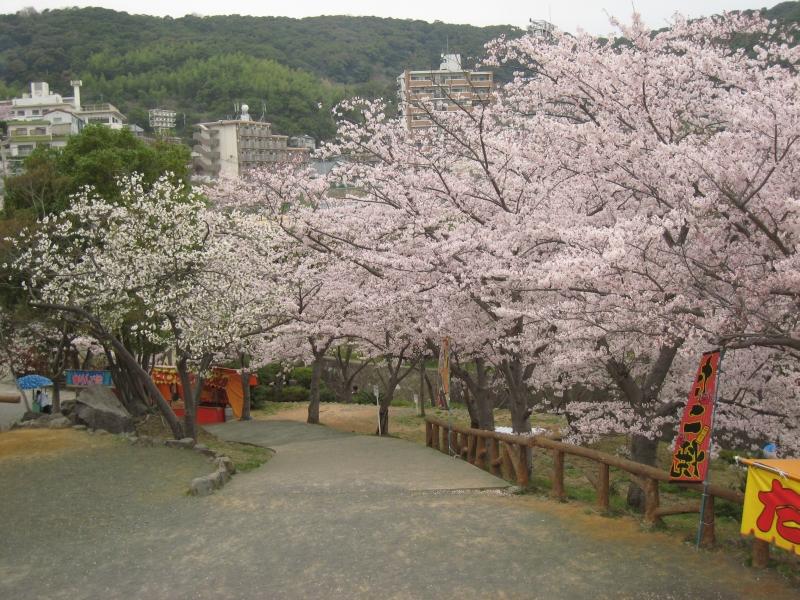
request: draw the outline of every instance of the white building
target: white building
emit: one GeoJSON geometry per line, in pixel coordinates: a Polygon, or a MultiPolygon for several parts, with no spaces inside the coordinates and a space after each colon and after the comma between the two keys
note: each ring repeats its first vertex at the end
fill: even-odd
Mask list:
{"type": "Polygon", "coordinates": [[[530,19],[527,30],[530,35],[546,39],[552,38],[555,28],[553,24],[547,21],[530,19]]]}
{"type": "Polygon", "coordinates": [[[81,105],[80,90],[83,83],[79,80],[72,80],[73,96],[67,97],[51,91],[47,82],[30,82],[30,92],[11,100],[10,106],[5,106],[3,112],[8,114],[8,136],[4,146],[4,153],[8,163],[6,169],[9,174],[16,172],[20,169],[22,160],[29,155],[37,146],[58,147],[66,146],[68,136],[78,134],[86,124],[97,123],[113,129],[122,129],[127,119],[115,106],[109,103],[102,103],[87,105],[81,105]]]}
{"type": "Polygon", "coordinates": [[[489,71],[473,71],[463,68],[460,54],[442,54],[439,69],[419,70],[405,70],[397,79],[400,115],[404,118],[406,126],[409,130],[431,127],[434,123],[431,116],[435,112],[441,112],[461,110],[471,111],[473,106],[488,102],[493,88],[493,73],[489,71]]]}
{"type": "Polygon", "coordinates": [[[82,83],[79,79],[71,82],[73,89],[73,97],[65,97],[50,91],[48,82],[30,82],[30,93],[26,93],[20,98],[13,98],[11,105],[11,117],[16,120],[25,120],[38,119],[47,112],[58,109],[70,112],[87,123],[101,123],[113,129],[122,129],[127,119],[112,103],[98,103],[87,105],[81,105],[80,91],[82,83]]]}
{"type": "Polygon", "coordinates": [[[250,120],[247,105],[242,105],[240,119],[224,120],[197,124],[193,136],[195,143],[192,154],[195,174],[201,177],[215,177],[235,178],[252,168],[284,161],[294,157],[306,158],[309,152],[308,148],[297,148],[288,146],[288,136],[272,134],[270,123],[250,120]]]}
{"type": "Polygon", "coordinates": [[[173,129],[175,128],[177,112],[171,110],[157,108],[148,110],[150,128],[157,132],[162,132],[173,129]]]}
{"type": "Polygon", "coordinates": [[[8,170],[9,174],[18,172],[24,159],[32,153],[35,148],[42,146],[56,148],[65,146],[69,136],[79,133],[84,125],[84,121],[71,112],[63,109],[51,109],[33,118],[16,119],[8,122],[8,132],[4,150],[8,164],[8,170]]]}

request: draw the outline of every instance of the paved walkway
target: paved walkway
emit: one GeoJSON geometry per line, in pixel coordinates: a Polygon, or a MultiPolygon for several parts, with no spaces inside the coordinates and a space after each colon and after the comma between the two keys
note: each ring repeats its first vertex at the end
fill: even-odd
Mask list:
{"type": "MultiPolygon", "coordinates": [[[[147,479],[142,472],[120,470],[116,477],[91,478],[92,462],[73,470],[61,485],[76,487],[72,495],[29,497],[29,505],[43,519],[27,518],[21,530],[14,518],[24,500],[0,486],[0,594],[0,598],[157,598],[162,599],[403,598],[648,599],[753,599],[787,600],[798,596],[770,574],[760,575],[719,554],[699,553],[666,535],[640,532],[633,521],[588,516],[581,506],[562,505],[504,493],[505,483],[475,468],[429,449],[400,440],[351,435],[296,422],[233,422],[211,428],[220,437],[271,446],[277,453],[262,469],[236,476],[222,491],[205,498],[135,496],[119,491],[147,479]],[[115,515],[107,502],[124,496],[115,515]],[[75,509],[75,493],[99,502],[80,501],[75,509]]],[[[143,461],[169,461],[165,448],[137,455],[143,461]]],[[[25,476],[0,467],[0,478],[25,476]]]]}

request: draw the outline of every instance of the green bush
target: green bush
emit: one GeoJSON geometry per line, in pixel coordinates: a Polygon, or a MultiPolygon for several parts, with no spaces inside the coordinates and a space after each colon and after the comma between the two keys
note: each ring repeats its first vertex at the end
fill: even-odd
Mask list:
{"type": "Polygon", "coordinates": [[[257,370],[259,384],[266,386],[277,382],[282,375],[283,366],[279,363],[271,363],[262,367],[257,370]]]}
{"type": "Polygon", "coordinates": [[[305,388],[310,389],[312,377],[312,367],[300,366],[302,367],[296,367],[291,370],[289,374],[289,380],[295,381],[297,385],[305,388]]]}
{"type": "Polygon", "coordinates": [[[307,402],[309,398],[309,390],[301,386],[284,386],[282,392],[279,396],[275,398],[275,401],[280,402],[307,402]]]}
{"type": "Polygon", "coordinates": [[[301,386],[284,386],[279,395],[275,386],[260,386],[254,388],[251,400],[256,408],[263,405],[266,402],[304,402],[308,401],[309,391],[301,386]]]}
{"type": "Polygon", "coordinates": [[[320,402],[337,402],[338,400],[335,394],[328,386],[321,382],[320,389],[320,402]]]}
{"type": "Polygon", "coordinates": [[[376,399],[374,395],[366,390],[362,389],[352,396],[352,402],[358,404],[376,404],[376,399]]]}
{"type": "Polygon", "coordinates": [[[254,409],[262,408],[266,402],[272,400],[270,396],[272,389],[265,385],[259,385],[251,389],[251,404],[254,409]]]}

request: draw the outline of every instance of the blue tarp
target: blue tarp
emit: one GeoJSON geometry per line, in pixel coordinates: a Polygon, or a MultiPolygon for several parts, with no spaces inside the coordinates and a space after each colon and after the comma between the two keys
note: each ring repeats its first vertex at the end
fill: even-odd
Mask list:
{"type": "Polygon", "coordinates": [[[26,390],[53,386],[53,382],[49,379],[40,375],[27,375],[17,379],[17,385],[19,389],[26,390]]]}

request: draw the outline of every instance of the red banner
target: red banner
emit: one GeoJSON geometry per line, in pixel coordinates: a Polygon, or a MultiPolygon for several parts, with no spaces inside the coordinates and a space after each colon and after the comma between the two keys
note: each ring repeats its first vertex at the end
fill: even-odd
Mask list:
{"type": "Polygon", "coordinates": [[[704,482],[708,470],[713,408],[717,383],[718,370],[721,357],[719,350],[703,354],[680,424],[680,428],[676,441],[670,473],[670,478],[675,481],[690,482],[704,482]]]}

